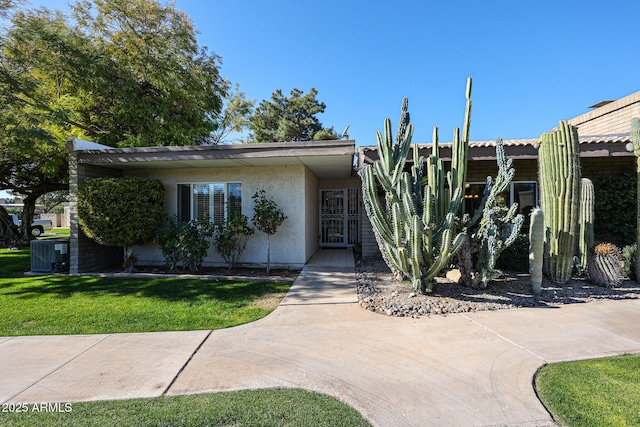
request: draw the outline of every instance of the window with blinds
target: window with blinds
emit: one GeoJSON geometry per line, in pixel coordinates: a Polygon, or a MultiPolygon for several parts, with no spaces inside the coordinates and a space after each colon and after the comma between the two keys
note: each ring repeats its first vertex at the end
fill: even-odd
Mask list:
{"type": "Polygon", "coordinates": [[[191,184],[177,184],[177,212],[179,221],[186,221],[208,217],[213,222],[223,222],[229,214],[241,213],[242,199],[242,188],[241,183],[195,183],[191,184]]]}

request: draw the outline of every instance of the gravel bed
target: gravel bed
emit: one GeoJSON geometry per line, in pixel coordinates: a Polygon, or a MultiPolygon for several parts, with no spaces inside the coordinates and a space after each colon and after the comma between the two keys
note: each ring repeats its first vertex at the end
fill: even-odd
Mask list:
{"type": "Polygon", "coordinates": [[[359,260],[356,265],[358,301],[361,307],[370,311],[390,316],[419,318],[436,315],[527,307],[546,306],[607,300],[636,299],[640,297],[640,285],[634,281],[625,281],[620,287],[614,288],[598,287],[581,278],[575,278],[563,286],[556,285],[544,279],[542,286],[542,295],[537,297],[532,294],[528,274],[503,271],[503,277],[490,283],[487,289],[477,290],[452,282],[443,277],[438,277],[434,291],[428,295],[421,295],[413,292],[410,282],[399,282],[394,280],[384,261],[367,261],[359,260]]]}

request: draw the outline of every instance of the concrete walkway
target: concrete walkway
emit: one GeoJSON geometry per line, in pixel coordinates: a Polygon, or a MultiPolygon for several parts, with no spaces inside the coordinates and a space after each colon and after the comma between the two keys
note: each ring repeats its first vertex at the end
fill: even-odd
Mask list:
{"type": "Polygon", "coordinates": [[[640,300],[631,300],[568,305],[557,308],[518,309],[417,319],[390,318],[363,310],[356,304],[354,267],[307,266],[279,307],[272,314],[256,322],[227,330],[131,334],[0,338],[0,402],[75,401],[147,397],[269,387],[299,387],[332,395],[355,407],[376,426],[549,426],[555,423],[538,400],[532,386],[533,375],[544,363],[640,352],[640,300]]]}

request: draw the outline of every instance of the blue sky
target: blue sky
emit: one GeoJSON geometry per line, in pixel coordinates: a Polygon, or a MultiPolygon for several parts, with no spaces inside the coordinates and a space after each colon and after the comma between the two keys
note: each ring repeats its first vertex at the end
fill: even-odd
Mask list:
{"type": "MultiPolygon", "coordinates": [[[[454,127],[462,126],[466,77],[474,77],[471,140],[533,138],[557,125],[558,120],[570,118],[589,111],[588,106],[606,99],[616,99],[640,90],[640,57],[638,53],[640,1],[635,0],[581,1],[563,0],[527,2],[499,0],[471,1],[392,1],[280,0],[175,0],[176,6],[186,11],[200,31],[199,42],[223,58],[222,74],[233,82],[238,82],[248,98],[268,99],[274,90],[281,89],[287,94],[295,87],[307,92],[312,86],[318,90],[318,99],[326,103],[326,112],[319,116],[322,123],[340,131],[350,122],[350,136],[359,145],[375,144],[375,131],[382,129],[384,118],[391,117],[395,128],[403,96],[409,97],[409,110],[415,127],[414,142],[430,142],[433,125],[439,125],[442,141],[450,140],[454,127]]],[[[30,5],[45,5],[51,8],[65,8],[66,1],[34,1],[30,5]]]]}

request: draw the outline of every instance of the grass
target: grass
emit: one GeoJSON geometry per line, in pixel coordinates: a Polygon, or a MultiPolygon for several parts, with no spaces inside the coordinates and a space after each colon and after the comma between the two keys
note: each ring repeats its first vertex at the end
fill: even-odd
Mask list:
{"type": "Polygon", "coordinates": [[[54,228],[51,230],[45,230],[44,234],[48,234],[46,236],[44,235],[38,238],[39,240],[42,239],[55,239],[65,237],[69,237],[70,235],[70,229],[68,228],[54,228]],[[49,234],[53,234],[54,235],[49,235],[49,234]]]}
{"type": "Polygon", "coordinates": [[[559,424],[573,427],[622,426],[640,426],[640,355],[625,355],[616,357],[552,364],[545,366],[536,374],[535,383],[536,390],[542,402],[549,410],[559,424]]]}
{"type": "Polygon", "coordinates": [[[74,403],[67,408],[62,404],[61,409],[71,409],[71,412],[45,413],[32,411],[32,405],[27,405],[27,413],[0,413],[0,424],[14,426],[85,426],[89,425],[164,426],[351,426],[366,426],[370,425],[358,412],[336,399],[325,395],[296,389],[267,389],[209,394],[114,401],[74,403]]]}
{"type": "Polygon", "coordinates": [[[24,277],[22,273],[30,268],[29,249],[13,251],[0,249],[0,300],[2,304],[2,315],[0,319],[0,336],[86,334],[194,330],[227,328],[254,321],[267,315],[274,309],[290,287],[290,283],[270,283],[255,281],[240,282],[221,280],[159,278],[103,278],[88,276],[48,276],[24,277]]]}
{"type": "MultiPolygon", "coordinates": [[[[23,277],[23,272],[30,268],[29,249],[12,251],[0,249],[0,297],[2,312],[0,319],[0,336],[44,334],[97,333],[197,329],[214,329],[248,322],[264,316],[273,310],[291,285],[286,283],[236,282],[218,282],[209,280],[104,278],[55,276],[23,277]]],[[[0,410],[0,425],[17,426],[72,426],[105,425],[148,426],[366,426],[371,425],[356,410],[332,397],[297,389],[264,389],[208,394],[94,402],[50,404],[44,408],[30,404],[14,406],[5,403],[0,410]],[[16,412],[17,408],[27,412],[16,412]]]]}

